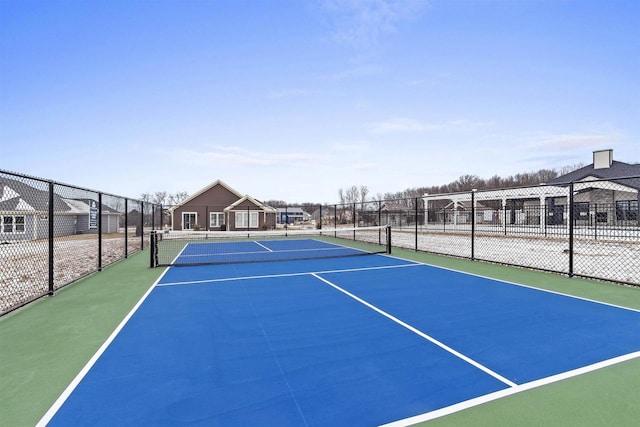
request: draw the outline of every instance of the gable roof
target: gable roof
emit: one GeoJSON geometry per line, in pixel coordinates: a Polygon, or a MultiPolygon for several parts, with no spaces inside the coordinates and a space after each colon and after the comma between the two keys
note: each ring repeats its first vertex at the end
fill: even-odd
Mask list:
{"type": "Polygon", "coordinates": [[[380,207],[380,210],[389,211],[406,211],[410,210],[412,211],[416,208],[411,208],[405,205],[398,203],[384,201],[380,207]]]}
{"type": "Polygon", "coordinates": [[[276,209],[268,206],[255,199],[248,195],[245,195],[237,201],[223,210],[227,211],[232,210],[243,202],[248,201],[253,204],[260,208],[261,210],[272,213],[276,213],[277,211],[276,209]]]}
{"type": "Polygon", "coordinates": [[[218,179],[209,185],[203,188],[179,203],[169,209],[170,212],[188,203],[194,199],[210,190],[215,187],[219,185],[238,197],[239,199],[243,197],[243,195],[222,181],[218,179]]]}
{"type": "MultiPolygon", "coordinates": [[[[48,190],[42,190],[20,181],[3,177],[0,181],[0,211],[7,212],[48,212],[49,206],[49,194],[48,190]]],[[[75,199],[65,198],[54,192],[53,197],[53,202],[54,211],[58,214],[88,215],[90,211],[89,203],[90,199],[75,199]]],[[[102,208],[103,214],[120,214],[119,212],[107,206],[103,203],[102,208]]]]}
{"type": "Polygon", "coordinates": [[[640,163],[635,165],[617,161],[613,161],[609,168],[595,169],[593,164],[581,168],[547,182],[548,185],[566,185],[572,182],[579,181],[587,178],[591,178],[609,180],[622,185],[636,189],[640,189],[640,163]],[[619,179],[625,177],[635,177],[627,179],[619,179]]]}
{"type": "MultiPolygon", "coordinates": [[[[20,181],[3,177],[0,180],[0,211],[30,211],[47,212],[48,208],[49,194],[48,190],[42,190],[20,181]]],[[[60,195],[54,193],[54,209],[57,211],[65,211],[69,209],[60,195]]]]}

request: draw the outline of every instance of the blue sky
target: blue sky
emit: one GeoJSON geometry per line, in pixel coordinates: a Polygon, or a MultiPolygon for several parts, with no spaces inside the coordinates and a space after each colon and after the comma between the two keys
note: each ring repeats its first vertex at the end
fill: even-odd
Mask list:
{"type": "Polygon", "coordinates": [[[591,162],[593,150],[613,148],[615,161],[640,162],[640,1],[438,1],[335,0],[103,1],[0,1],[0,168],[132,197],[159,191],[192,193],[218,179],[261,200],[279,199],[289,202],[338,202],[338,189],[367,184],[370,196],[417,187],[445,184],[469,173],[485,178],[591,162]]]}

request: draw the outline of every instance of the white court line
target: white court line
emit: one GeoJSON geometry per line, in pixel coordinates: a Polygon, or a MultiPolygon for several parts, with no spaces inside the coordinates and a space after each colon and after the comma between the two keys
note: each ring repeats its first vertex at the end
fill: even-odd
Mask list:
{"type": "Polygon", "coordinates": [[[621,356],[587,366],[555,375],[519,385],[462,402],[436,410],[415,416],[385,424],[380,427],[404,427],[431,420],[445,416],[508,396],[564,380],[630,360],[640,357],[640,351],[621,356]]]}
{"type": "Polygon", "coordinates": [[[270,252],[274,252],[273,250],[257,241],[253,241],[253,243],[254,243],[270,252]]]}
{"type": "MultiPolygon", "coordinates": [[[[519,283],[482,275],[440,266],[418,261],[410,260],[418,264],[430,267],[453,272],[461,274],[490,280],[502,283],[526,288],[539,291],[590,302],[635,312],[640,312],[640,309],[631,308],[584,297],[564,293],[557,291],[536,287],[536,286],[519,283]]],[[[383,255],[400,260],[407,260],[407,259],[390,255],[383,255]]],[[[541,273],[552,274],[542,271],[537,271],[541,273]]]]}
{"type": "Polygon", "coordinates": [[[432,337],[419,330],[371,304],[314,273],[311,274],[311,275],[332,287],[336,289],[357,301],[402,326],[421,337],[440,347],[450,353],[502,382],[510,387],[515,387],[517,384],[470,358],[432,337]]]}
{"type": "MultiPolygon", "coordinates": [[[[264,254],[264,251],[244,251],[242,252],[235,251],[231,252],[216,252],[193,254],[181,255],[183,258],[196,257],[223,256],[230,255],[241,255],[260,254],[264,254]]],[[[337,246],[339,247],[319,248],[295,249],[280,250],[276,251],[268,250],[273,253],[289,253],[308,252],[331,251],[339,251],[347,249],[355,251],[364,252],[354,248],[343,247],[337,246]]]]}
{"type": "Polygon", "coordinates": [[[36,427],[44,427],[48,424],[78,385],[101,356],[124,327],[129,320],[139,308],[161,279],[167,272],[170,268],[166,268],[165,270],[147,291],[101,346],[77,375],[36,425],[36,427]]]}
{"type": "Polygon", "coordinates": [[[194,281],[176,282],[160,283],[156,286],[170,286],[185,285],[224,282],[246,280],[287,277],[300,276],[314,274],[324,274],[333,273],[352,272],[385,269],[422,266],[424,264],[416,263],[407,263],[409,264],[404,264],[389,266],[363,267],[358,268],[334,270],[327,270],[311,272],[285,273],[279,274],[265,275],[247,276],[227,278],[207,279],[194,281]]]}

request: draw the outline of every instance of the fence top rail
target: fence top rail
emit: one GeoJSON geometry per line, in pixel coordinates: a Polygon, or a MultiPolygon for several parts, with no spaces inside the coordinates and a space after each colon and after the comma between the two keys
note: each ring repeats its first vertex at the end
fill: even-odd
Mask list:
{"type": "Polygon", "coordinates": [[[459,193],[445,193],[433,195],[426,195],[421,198],[425,201],[448,199],[454,201],[462,201],[471,199],[471,194],[475,193],[475,200],[492,200],[528,197],[555,197],[566,196],[568,192],[567,187],[540,185],[536,187],[517,187],[505,189],[470,191],[459,193]]]}
{"type": "Polygon", "coordinates": [[[509,187],[497,189],[471,190],[457,192],[432,194],[426,193],[421,197],[424,201],[435,200],[441,200],[445,198],[453,200],[470,200],[472,192],[477,200],[497,198],[503,198],[529,196],[533,197],[548,196],[563,196],[567,194],[568,188],[571,184],[577,185],[589,183],[612,182],[620,185],[623,181],[640,180],[640,176],[619,176],[621,177],[605,178],[590,177],[578,180],[563,182],[559,182],[549,185],[542,183],[537,186],[525,186],[509,187]]]}
{"type": "Polygon", "coordinates": [[[125,198],[131,201],[141,202],[154,204],[156,203],[146,202],[142,200],[109,193],[105,192],[69,184],[49,179],[42,178],[21,173],[12,172],[0,168],[0,175],[9,175],[14,177],[28,179],[45,183],[67,187],[83,191],[91,192],[113,197],[121,198],[125,198]]]}

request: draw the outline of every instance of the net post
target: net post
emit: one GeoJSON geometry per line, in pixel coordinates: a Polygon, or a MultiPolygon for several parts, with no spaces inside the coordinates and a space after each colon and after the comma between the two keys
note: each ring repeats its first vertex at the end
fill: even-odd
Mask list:
{"type": "Polygon", "coordinates": [[[386,227],[386,254],[391,254],[391,248],[392,244],[391,237],[391,227],[392,226],[388,225],[386,227]]]}
{"type": "Polygon", "coordinates": [[[157,261],[155,255],[157,251],[157,239],[156,230],[152,230],[150,233],[150,238],[149,236],[150,241],[149,245],[150,259],[150,263],[149,268],[153,268],[157,266],[157,261]]]}

